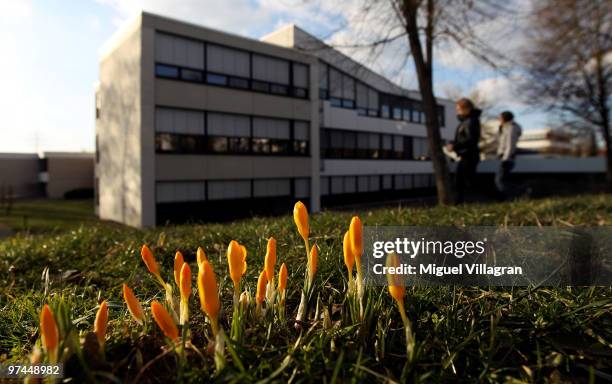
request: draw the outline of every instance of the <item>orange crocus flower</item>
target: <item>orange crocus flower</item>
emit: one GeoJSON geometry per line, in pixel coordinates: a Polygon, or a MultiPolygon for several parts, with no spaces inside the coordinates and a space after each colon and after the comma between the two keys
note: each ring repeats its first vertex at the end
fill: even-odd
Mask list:
{"type": "Polygon", "coordinates": [[[309,221],[307,209],[305,205],[299,200],[294,206],[293,215],[295,224],[296,224],[299,233],[304,240],[304,241],[308,241],[309,233],[309,221]]]}
{"type": "Polygon", "coordinates": [[[230,276],[234,284],[235,289],[239,290],[240,282],[242,276],[246,271],[247,266],[246,261],[246,248],[242,247],[236,240],[232,240],[228,246],[227,252],[227,256],[229,268],[230,276]]]}
{"type": "Polygon", "coordinates": [[[311,247],[310,258],[308,262],[308,273],[310,282],[312,282],[316,273],[318,265],[318,250],[315,244],[311,247]]]}
{"type": "Polygon", "coordinates": [[[263,270],[260,274],[258,279],[257,286],[256,298],[256,302],[259,306],[265,299],[266,293],[267,275],[265,270],[263,270]]]}
{"type": "Polygon", "coordinates": [[[160,275],[159,267],[152,252],[146,244],[142,246],[141,255],[142,259],[150,273],[152,273],[157,279],[160,284],[165,287],[163,280],[160,275]]]}
{"type": "Polygon", "coordinates": [[[179,334],[178,329],[174,321],[171,316],[168,312],[158,301],[154,300],[151,304],[151,310],[153,317],[161,330],[168,338],[174,341],[179,338],[179,334]]]}
{"type": "Polygon", "coordinates": [[[357,269],[360,270],[361,268],[361,256],[363,252],[363,227],[361,221],[358,216],[355,216],[351,219],[349,232],[350,232],[351,247],[355,261],[357,265],[357,269]]]}
{"type": "Polygon", "coordinates": [[[108,319],[108,305],[105,299],[100,305],[95,317],[94,326],[94,332],[98,339],[98,341],[101,346],[104,344],[105,338],[108,319]]]}
{"type": "Polygon", "coordinates": [[[184,263],[184,258],[181,252],[180,251],[176,251],[175,255],[173,269],[175,282],[178,287],[180,284],[180,272],[182,267],[184,263]]]}
{"type": "Polygon", "coordinates": [[[40,332],[43,346],[44,346],[50,356],[50,360],[54,361],[57,356],[57,352],[59,341],[59,333],[56,321],[52,312],[48,304],[45,304],[41,312],[40,319],[40,332]]]}
{"type": "Polygon", "coordinates": [[[181,299],[187,301],[192,292],[191,283],[192,283],[191,278],[192,278],[191,274],[191,270],[188,263],[183,263],[180,273],[179,286],[181,299]]]}
{"type": "Polygon", "coordinates": [[[129,311],[134,319],[141,325],[144,323],[144,313],[141,304],[135,296],[132,290],[125,284],[123,284],[123,295],[129,311]]]}
{"type": "Polygon", "coordinates": [[[205,260],[201,266],[201,272],[198,276],[198,286],[200,290],[200,294],[202,309],[208,316],[211,322],[213,328],[213,332],[216,336],[217,328],[218,316],[220,305],[218,289],[215,274],[208,260],[205,260]]]}
{"type": "Polygon", "coordinates": [[[197,253],[197,262],[198,266],[205,260],[207,260],[207,258],[203,248],[199,247],[198,246],[197,253]]]}
{"type": "Polygon", "coordinates": [[[352,251],[350,235],[350,231],[347,231],[344,236],[343,243],[343,250],[344,262],[346,266],[348,271],[349,281],[351,281],[353,275],[352,271],[354,266],[355,261],[355,257],[352,251]]]}
{"type": "Polygon", "coordinates": [[[277,259],[276,252],[276,241],[274,237],[269,237],[267,244],[267,250],[264,262],[264,269],[266,272],[268,282],[273,282],[274,278],[274,272],[276,260],[277,259]]]}
{"type": "Polygon", "coordinates": [[[184,324],[188,321],[189,313],[188,301],[192,291],[191,285],[192,281],[191,270],[188,263],[183,263],[180,273],[180,282],[179,286],[181,302],[180,303],[180,324],[184,324]]]}
{"type": "MultiPolygon", "coordinates": [[[[388,289],[390,294],[395,300],[402,309],[403,307],[405,291],[405,286],[401,285],[401,281],[399,275],[390,273],[387,273],[388,285],[388,289]]],[[[400,265],[399,259],[397,254],[393,253],[388,255],[386,263],[387,267],[391,267],[395,268],[400,265]]]]}
{"type": "Polygon", "coordinates": [[[283,292],[285,290],[287,282],[288,276],[288,272],[285,263],[283,263],[280,268],[279,273],[278,284],[279,284],[278,288],[279,292],[283,292]]]}

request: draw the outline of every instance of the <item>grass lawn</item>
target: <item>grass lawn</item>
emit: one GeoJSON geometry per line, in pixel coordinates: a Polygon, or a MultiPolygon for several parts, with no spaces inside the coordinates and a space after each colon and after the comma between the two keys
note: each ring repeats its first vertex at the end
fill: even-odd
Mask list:
{"type": "MultiPolygon", "coordinates": [[[[235,239],[248,248],[247,271],[241,283],[254,295],[269,236],[277,238],[278,268],[283,261],[288,266],[287,320],[247,318],[242,327],[242,343],[227,342],[225,351],[226,367],[218,373],[209,349],[210,329],[201,311],[195,285],[190,303],[190,337],[195,348],[187,350],[182,377],[185,382],[353,382],[585,382],[600,382],[612,379],[612,291],[611,287],[515,288],[460,287],[406,288],[405,306],[415,334],[416,348],[412,361],[408,364],[402,323],[397,308],[385,288],[373,287],[365,290],[371,304],[366,310],[365,323],[358,326],[347,321],[345,297],[346,273],[342,257],[342,237],[353,214],[358,214],[366,225],[500,225],[589,226],[612,225],[612,195],[584,195],[575,197],[449,207],[419,208],[391,207],[355,212],[326,212],[311,216],[311,242],[319,246],[319,265],[315,280],[321,314],[327,307],[331,321],[314,320],[313,312],[301,333],[295,330],[293,320],[298,306],[305,273],[305,250],[287,206],[287,216],[271,218],[256,218],[225,224],[197,224],[140,230],[97,221],[78,203],[60,203],[72,208],[56,222],[45,221],[62,208],[57,201],[42,204],[47,208],[30,221],[33,232],[43,232],[57,226],[64,228],[36,234],[24,233],[0,241],[0,361],[25,362],[38,338],[39,313],[45,302],[62,309],[72,325],[60,325],[61,329],[77,329],[84,344],[73,343],[68,350],[81,350],[66,361],[65,371],[76,383],[93,379],[103,382],[133,382],[138,376],[141,382],[164,383],[177,381],[180,360],[174,352],[163,352],[167,344],[156,323],[149,323],[145,332],[128,314],[121,292],[122,283],[128,283],[148,313],[152,299],[164,302],[164,293],[142,262],[139,251],[144,242],[153,249],[165,280],[171,281],[174,252],[179,249],[196,272],[195,249],[203,247],[214,268],[222,296],[221,325],[229,335],[232,316],[232,282],[228,275],[225,251],[230,240],[235,239]],[[110,312],[104,356],[96,349],[90,335],[99,301],[109,301],[110,312]]],[[[19,222],[8,220],[10,226],[19,229],[19,222]]]]}
{"type": "Polygon", "coordinates": [[[16,202],[8,215],[4,208],[0,209],[0,225],[4,225],[14,232],[22,232],[39,233],[53,231],[59,231],[74,227],[96,220],[93,209],[93,200],[89,199],[83,200],[46,200],[20,201],[16,202]]]}

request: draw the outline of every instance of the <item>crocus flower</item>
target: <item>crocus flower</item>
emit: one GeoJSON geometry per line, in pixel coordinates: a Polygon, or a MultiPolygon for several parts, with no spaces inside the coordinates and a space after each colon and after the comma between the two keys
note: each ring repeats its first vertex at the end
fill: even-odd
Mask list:
{"type": "Polygon", "coordinates": [[[173,269],[175,282],[178,287],[180,284],[180,272],[184,262],[184,258],[181,252],[180,251],[176,251],[175,255],[173,269]]]}
{"type": "Polygon", "coordinates": [[[308,241],[309,233],[309,224],[308,213],[305,205],[299,200],[294,206],[293,215],[295,224],[296,224],[299,233],[304,240],[304,241],[308,241]]]}
{"type": "Polygon", "coordinates": [[[266,289],[267,279],[266,271],[264,270],[260,273],[257,284],[256,301],[257,305],[261,305],[265,299],[265,293],[266,289]]]}
{"type": "Polygon", "coordinates": [[[316,246],[317,245],[313,245],[311,250],[310,253],[310,258],[308,262],[308,273],[310,284],[312,284],[315,275],[317,270],[318,264],[318,250],[316,246]]]}
{"type": "MultiPolygon", "coordinates": [[[[399,306],[403,307],[404,302],[405,288],[401,283],[399,275],[395,274],[387,273],[388,287],[389,292],[399,306]]],[[[396,253],[392,253],[388,255],[386,263],[388,267],[397,268],[400,264],[399,259],[396,253]]]]}
{"type": "Polygon", "coordinates": [[[228,246],[227,252],[227,256],[229,268],[230,276],[235,286],[239,286],[242,275],[246,272],[246,253],[244,248],[236,241],[232,240],[228,246]]]}
{"type": "Polygon", "coordinates": [[[189,315],[188,306],[189,299],[192,290],[191,285],[192,281],[191,270],[188,263],[183,263],[180,273],[179,287],[181,300],[180,305],[180,324],[183,325],[188,321],[188,313],[189,315]]]}
{"type": "Polygon", "coordinates": [[[207,259],[206,255],[204,251],[201,247],[198,247],[197,252],[197,261],[198,267],[204,260],[208,260],[207,259]]]}
{"type": "Polygon", "coordinates": [[[154,319],[166,337],[174,341],[179,338],[179,334],[178,329],[172,317],[168,312],[158,301],[154,300],[151,304],[151,311],[154,319]]]}
{"type": "Polygon", "coordinates": [[[362,223],[358,216],[354,216],[351,220],[349,228],[349,236],[351,247],[350,247],[354,257],[357,271],[357,295],[359,303],[359,311],[360,319],[363,320],[364,312],[363,304],[364,288],[361,265],[361,257],[363,250],[363,244],[362,223]]]}
{"type": "Polygon", "coordinates": [[[284,292],[286,287],[288,275],[287,267],[286,267],[285,263],[283,263],[280,268],[279,272],[278,283],[278,289],[280,293],[284,292]]]}
{"type": "Polygon", "coordinates": [[[215,274],[208,260],[204,260],[201,266],[202,270],[198,277],[198,286],[200,291],[202,308],[203,311],[210,319],[213,332],[216,336],[218,329],[218,316],[220,305],[217,283],[215,274]]]}
{"type": "Polygon", "coordinates": [[[269,305],[273,305],[275,298],[274,278],[276,259],[277,259],[276,252],[276,239],[269,237],[267,244],[267,250],[266,255],[264,261],[264,270],[266,274],[267,285],[266,286],[266,299],[269,305]]]}
{"type": "Polygon", "coordinates": [[[274,237],[269,237],[267,244],[267,250],[264,262],[264,269],[266,273],[267,281],[272,283],[274,279],[274,270],[277,257],[276,254],[276,241],[274,237]]]}
{"type": "Polygon", "coordinates": [[[256,305],[255,312],[256,316],[261,316],[262,312],[262,304],[266,298],[267,276],[265,269],[260,273],[257,284],[256,299],[256,305]]]}
{"type": "MultiPolygon", "coordinates": [[[[388,288],[390,294],[396,302],[405,330],[407,353],[409,361],[412,360],[414,352],[414,337],[411,328],[411,324],[406,314],[404,306],[404,302],[405,288],[402,284],[401,275],[387,272],[388,288]]],[[[386,265],[389,268],[397,268],[400,264],[398,256],[396,253],[392,253],[387,256],[386,265]]]]}
{"type": "Polygon", "coordinates": [[[285,317],[285,294],[286,296],[285,290],[287,285],[288,273],[285,263],[283,263],[280,268],[279,273],[278,280],[279,302],[279,315],[282,322],[285,317]]]}
{"type": "Polygon", "coordinates": [[[234,285],[234,307],[237,307],[240,293],[240,282],[241,278],[246,271],[247,266],[246,261],[246,249],[233,239],[228,245],[227,256],[230,276],[234,285]]]}
{"type": "Polygon", "coordinates": [[[131,289],[125,284],[123,284],[123,295],[129,311],[134,319],[141,325],[144,323],[144,313],[140,303],[136,297],[131,289]]]}
{"type": "Polygon", "coordinates": [[[95,318],[94,325],[94,332],[98,339],[100,346],[104,345],[105,338],[108,319],[108,305],[105,299],[100,305],[95,318]]]}
{"type": "Polygon", "coordinates": [[[353,269],[355,261],[355,257],[352,251],[350,235],[350,231],[347,231],[344,236],[343,241],[343,250],[344,262],[347,268],[348,272],[348,278],[350,284],[352,282],[353,274],[353,269]]]}
{"type": "Polygon", "coordinates": [[[154,275],[159,283],[165,288],[165,283],[160,275],[159,267],[152,252],[146,244],[141,248],[141,255],[142,259],[150,273],[154,275]]]}
{"type": "Polygon", "coordinates": [[[350,232],[351,247],[355,261],[357,265],[358,273],[361,269],[361,258],[363,251],[363,229],[361,221],[356,215],[351,219],[349,232],[350,232]]]}
{"type": "Polygon", "coordinates": [[[40,316],[40,332],[43,345],[48,353],[50,362],[55,362],[57,357],[59,340],[59,334],[57,324],[49,306],[45,304],[40,316]]]}

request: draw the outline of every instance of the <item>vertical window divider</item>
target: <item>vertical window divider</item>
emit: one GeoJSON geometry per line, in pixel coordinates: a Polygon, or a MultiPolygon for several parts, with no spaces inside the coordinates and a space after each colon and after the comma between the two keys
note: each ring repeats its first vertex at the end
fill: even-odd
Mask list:
{"type": "Polygon", "coordinates": [[[295,127],[294,120],[292,119],[290,120],[289,121],[289,143],[289,154],[294,154],[295,152],[295,147],[294,149],[295,143],[295,132],[294,134],[295,127]]]}
{"type": "Polygon", "coordinates": [[[248,150],[249,154],[253,154],[253,144],[254,134],[253,136],[254,129],[253,124],[254,126],[254,120],[253,115],[250,115],[249,118],[249,145],[248,143],[249,148],[248,150]]]}

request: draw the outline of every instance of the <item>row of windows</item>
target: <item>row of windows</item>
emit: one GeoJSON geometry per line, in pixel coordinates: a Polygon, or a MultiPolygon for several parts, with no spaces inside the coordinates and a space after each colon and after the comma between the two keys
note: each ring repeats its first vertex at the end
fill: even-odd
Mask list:
{"type": "Polygon", "coordinates": [[[161,153],[191,154],[198,153],[222,153],[287,155],[309,156],[309,122],[303,121],[272,118],[234,114],[157,107],[155,113],[156,152],[161,153]]]}
{"type": "Polygon", "coordinates": [[[397,175],[370,175],[348,176],[331,176],[321,177],[320,192],[322,196],[331,195],[375,192],[397,190],[403,190],[435,187],[435,181],[432,174],[401,174],[397,175]]]}
{"type": "Polygon", "coordinates": [[[156,186],[156,202],[161,203],[194,202],[221,200],[279,197],[290,197],[298,199],[308,198],[310,194],[310,180],[306,178],[276,178],[274,179],[251,179],[229,180],[183,181],[157,181],[156,186]]]}
{"type": "Polygon", "coordinates": [[[241,50],[166,34],[156,32],[155,57],[156,64],[155,69],[156,76],[193,82],[250,90],[254,91],[301,98],[308,98],[308,87],[309,71],[307,65],[282,59],[241,50]]]}
{"type": "MultiPolygon", "coordinates": [[[[329,100],[332,106],[345,108],[356,109],[359,115],[407,121],[422,124],[426,122],[421,102],[404,97],[381,93],[361,82],[355,78],[323,62],[319,62],[320,67],[319,76],[319,91],[321,99],[329,100]]],[[[441,127],[445,126],[444,107],[438,106],[438,118],[441,127]]]]}
{"type": "Polygon", "coordinates": [[[426,160],[430,159],[428,146],[428,142],[426,138],[396,135],[323,128],[321,131],[321,157],[326,158],[338,158],[377,159],[395,159],[426,160]]]}

